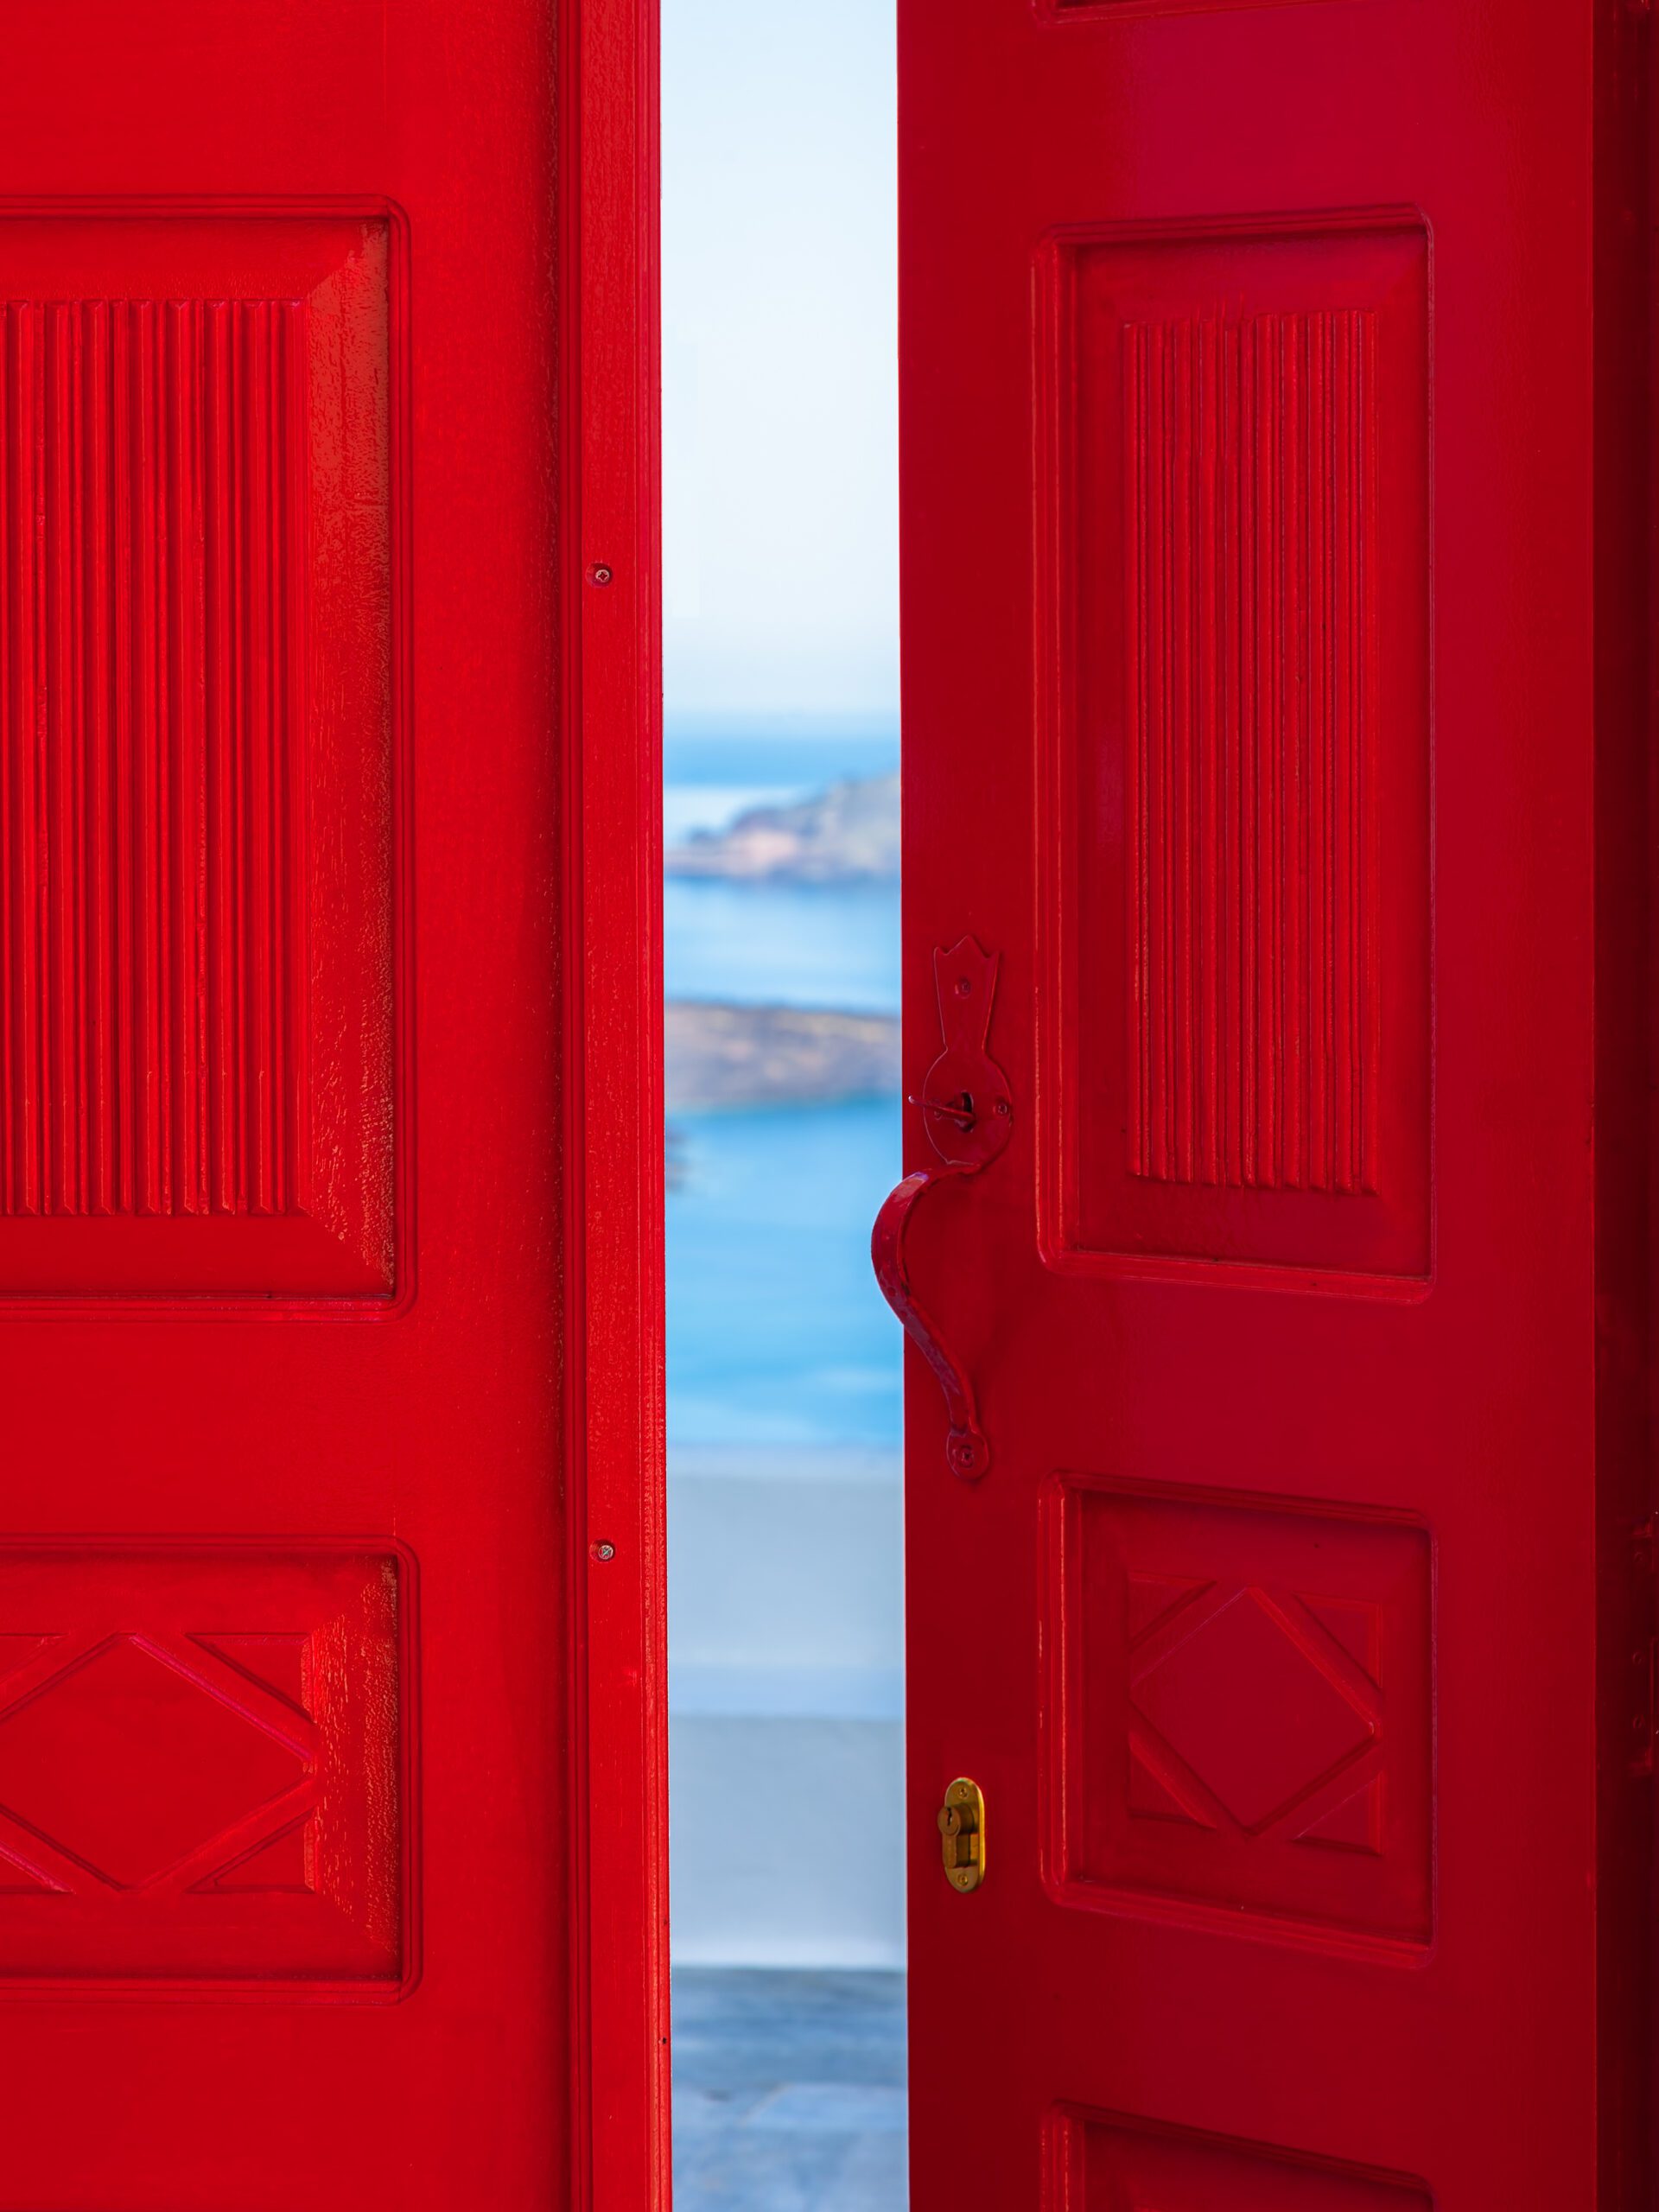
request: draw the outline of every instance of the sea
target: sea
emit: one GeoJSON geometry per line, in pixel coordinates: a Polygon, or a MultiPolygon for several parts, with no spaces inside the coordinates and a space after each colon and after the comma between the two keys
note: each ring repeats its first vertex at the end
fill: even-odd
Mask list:
{"type": "MultiPolygon", "coordinates": [[[[899,1447],[901,1433],[899,1331],[874,1285],[868,1256],[870,1222],[900,1171],[900,1105],[895,1097],[781,1109],[678,1114],[672,1119],[673,1183],[667,1203],[668,1420],[670,1447],[899,1447]]],[[[899,914],[896,886],[805,887],[670,879],[664,897],[667,995],[897,1013],[899,987],[899,914]]],[[[721,828],[747,806],[806,796],[842,778],[888,773],[898,766],[897,729],[881,723],[804,721],[780,728],[681,723],[664,743],[664,835],[672,842],[698,827],[721,828]]]]}

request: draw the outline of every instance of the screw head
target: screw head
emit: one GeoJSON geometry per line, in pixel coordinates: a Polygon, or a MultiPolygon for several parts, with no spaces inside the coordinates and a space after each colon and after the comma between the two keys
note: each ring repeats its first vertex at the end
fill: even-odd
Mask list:
{"type": "Polygon", "coordinates": [[[590,581],[594,586],[601,588],[609,586],[613,581],[614,572],[610,565],[601,563],[591,568],[589,573],[590,581]]]}
{"type": "Polygon", "coordinates": [[[600,1541],[594,1543],[592,1548],[594,1558],[601,1562],[607,1562],[614,1559],[616,1553],[616,1547],[611,1541],[600,1541]]]}

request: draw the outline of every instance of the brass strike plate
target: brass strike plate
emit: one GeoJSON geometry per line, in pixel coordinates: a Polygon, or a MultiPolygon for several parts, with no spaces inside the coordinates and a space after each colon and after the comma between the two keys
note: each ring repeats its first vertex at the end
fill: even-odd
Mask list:
{"type": "Polygon", "coordinates": [[[959,1893],[969,1894],[981,1886],[985,1872],[985,1801],[978,1784],[968,1777],[959,1777],[950,1784],[937,1821],[942,1840],[942,1857],[948,1880],[959,1893]]]}

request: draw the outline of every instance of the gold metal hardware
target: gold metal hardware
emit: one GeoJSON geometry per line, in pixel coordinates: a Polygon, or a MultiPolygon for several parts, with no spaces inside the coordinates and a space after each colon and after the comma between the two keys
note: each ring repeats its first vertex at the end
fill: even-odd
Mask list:
{"type": "Polygon", "coordinates": [[[937,1821],[942,1839],[943,1860],[948,1880],[959,1893],[967,1894],[977,1889],[984,1879],[986,1813],[983,1795],[975,1781],[963,1777],[950,1783],[937,1821]]]}

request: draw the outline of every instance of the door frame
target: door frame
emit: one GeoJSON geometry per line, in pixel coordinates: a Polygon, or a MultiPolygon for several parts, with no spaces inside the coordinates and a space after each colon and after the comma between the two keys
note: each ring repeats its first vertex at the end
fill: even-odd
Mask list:
{"type": "Polygon", "coordinates": [[[586,2212],[651,2212],[667,2204],[670,2177],[662,1013],[658,0],[557,0],[559,255],[557,624],[562,636],[560,904],[563,1077],[563,1442],[568,1536],[570,1828],[572,1832],[570,2196],[586,2212]]]}

